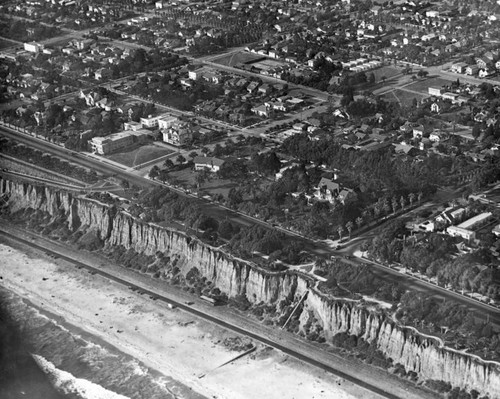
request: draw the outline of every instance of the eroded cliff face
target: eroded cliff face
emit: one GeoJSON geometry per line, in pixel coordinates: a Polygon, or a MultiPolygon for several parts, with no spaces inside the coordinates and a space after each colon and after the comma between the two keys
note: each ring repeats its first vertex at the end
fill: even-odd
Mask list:
{"type": "Polygon", "coordinates": [[[153,255],[159,252],[178,258],[177,266],[185,274],[193,267],[197,267],[201,274],[230,297],[244,294],[250,302],[275,304],[288,298],[297,300],[309,289],[300,317],[303,324],[312,313],[322,327],[327,341],[339,333],[347,333],[362,338],[376,347],[395,362],[402,364],[406,370],[416,372],[421,380],[442,380],[464,389],[474,389],[491,398],[500,398],[500,369],[496,364],[482,361],[476,357],[440,347],[436,340],[424,337],[408,329],[401,328],[382,314],[371,312],[357,302],[327,298],[313,287],[311,281],[303,275],[287,272],[272,273],[209,246],[178,231],[171,230],[152,224],[145,223],[108,205],[67,193],[15,182],[0,180],[0,196],[7,198],[11,213],[26,210],[38,210],[59,220],[63,219],[71,231],[80,230],[84,232],[93,231],[107,247],[120,246],[147,255],[153,255]]]}

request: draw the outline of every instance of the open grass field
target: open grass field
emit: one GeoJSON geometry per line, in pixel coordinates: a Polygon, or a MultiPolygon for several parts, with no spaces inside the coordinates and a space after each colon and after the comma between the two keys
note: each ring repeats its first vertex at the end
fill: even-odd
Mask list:
{"type": "Polygon", "coordinates": [[[246,52],[238,52],[224,55],[219,58],[213,60],[213,62],[221,65],[228,66],[233,66],[239,63],[255,62],[264,58],[263,56],[250,53],[246,52]]]}
{"type": "MultiPolygon", "coordinates": [[[[220,179],[214,175],[209,179],[200,185],[200,191],[204,194],[221,194],[226,198],[231,188],[238,187],[238,183],[234,182],[230,180],[220,179]]],[[[196,187],[196,182],[195,178],[197,173],[190,169],[183,169],[183,170],[169,173],[171,174],[169,175],[179,180],[180,184],[189,185],[187,186],[196,187]]]]}
{"type": "Polygon", "coordinates": [[[12,41],[6,40],[2,38],[0,38],[0,49],[3,49],[14,46],[21,46],[23,45],[12,41]]]}
{"type": "Polygon", "coordinates": [[[166,148],[158,146],[152,145],[144,145],[125,152],[120,152],[108,155],[106,157],[111,160],[117,162],[126,166],[131,167],[137,166],[154,160],[165,156],[172,153],[172,151],[166,148]]]}
{"type": "Polygon", "coordinates": [[[433,77],[423,80],[418,80],[414,83],[404,87],[409,90],[420,92],[427,95],[429,87],[440,87],[444,85],[450,85],[452,82],[449,80],[438,77],[433,77]]]}
{"type": "Polygon", "coordinates": [[[409,92],[402,90],[397,89],[386,94],[382,97],[385,99],[392,102],[396,101],[403,106],[407,106],[412,105],[414,97],[419,102],[424,98],[429,97],[426,95],[421,95],[414,93],[409,92]]]}
{"type": "Polygon", "coordinates": [[[383,66],[383,67],[372,70],[366,72],[367,74],[368,75],[372,73],[374,74],[375,78],[375,82],[379,82],[384,75],[386,79],[390,79],[395,76],[401,74],[401,69],[396,67],[390,66],[383,66]]]}

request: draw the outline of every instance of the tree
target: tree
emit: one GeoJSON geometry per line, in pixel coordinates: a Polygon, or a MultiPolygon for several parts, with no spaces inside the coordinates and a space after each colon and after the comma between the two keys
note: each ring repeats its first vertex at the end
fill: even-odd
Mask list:
{"type": "Polygon", "coordinates": [[[374,73],[373,72],[368,75],[368,83],[370,84],[374,84],[376,80],[375,77],[374,73]]]}
{"type": "Polygon", "coordinates": [[[384,74],[381,78],[381,79],[385,84],[385,82],[387,78],[384,74]]]}
{"type": "Polygon", "coordinates": [[[167,169],[171,169],[174,165],[173,161],[170,159],[166,159],[163,164],[163,166],[167,168],[167,169]]]}
{"type": "Polygon", "coordinates": [[[218,232],[220,237],[227,239],[230,239],[236,232],[235,228],[234,227],[231,222],[227,219],[224,219],[219,225],[218,232]]]}
{"type": "Polygon", "coordinates": [[[351,233],[354,226],[354,223],[352,221],[348,221],[346,224],[346,229],[347,229],[349,234],[349,238],[351,238],[351,233]]]}
{"type": "Polygon", "coordinates": [[[476,124],[475,124],[472,130],[472,136],[477,140],[481,133],[481,129],[480,125],[476,124]]]}
{"type": "Polygon", "coordinates": [[[176,162],[179,164],[183,164],[186,160],[186,158],[182,155],[181,154],[176,158],[176,162]]]}
{"type": "Polygon", "coordinates": [[[122,179],[120,183],[120,185],[121,185],[123,189],[127,190],[130,186],[129,181],[125,179],[122,179]]]}
{"type": "Polygon", "coordinates": [[[416,198],[416,194],[412,192],[412,193],[409,194],[409,198],[410,206],[412,206],[416,198]]]}
{"type": "Polygon", "coordinates": [[[406,205],[406,201],[404,197],[405,196],[401,196],[400,201],[401,209],[404,209],[406,205]]]}
{"type": "Polygon", "coordinates": [[[210,152],[209,148],[205,147],[203,147],[202,146],[201,151],[205,156],[210,152]]]}
{"type": "Polygon", "coordinates": [[[396,197],[393,197],[391,203],[393,212],[394,214],[397,210],[398,206],[398,202],[396,197]]]}
{"type": "Polygon", "coordinates": [[[339,235],[340,240],[342,240],[342,235],[344,231],[344,227],[341,225],[339,225],[337,229],[337,231],[339,235]]]}
{"type": "Polygon", "coordinates": [[[199,173],[196,174],[195,179],[196,185],[198,189],[199,189],[202,184],[206,181],[205,176],[205,174],[199,172],[199,173]]]}
{"type": "Polygon", "coordinates": [[[425,70],[419,70],[417,74],[417,76],[423,78],[427,76],[428,76],[429,72],[425,70]]]}
{"type": "Polygon", "coordinates": [[[149,178],[154,179],[158,177],[160,170],[156,165],[152,167],[149,173],[149,178]]]}
{"type": "Polygon", "coordinates": [[[360,229],[363,224],[363,219],[360,215],[360,217],[357,217],[355,221],[356,224],[358,229],[360,229]]]}
{"type": "Polygon", "coordinates": [[[193,159],[198,156],[198,153],[194,151],[192,151],[189,155],[189,157],[193,159]]]}

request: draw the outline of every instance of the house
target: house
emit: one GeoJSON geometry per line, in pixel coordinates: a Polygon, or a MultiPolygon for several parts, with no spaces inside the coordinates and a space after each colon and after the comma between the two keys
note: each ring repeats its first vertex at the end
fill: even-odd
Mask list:
{"type": "Polygon", "coordinates": [[[420,125],[413,127],[413,128],[412,132],[413,138],[422,138],[424,133],[425,128],[421,125],[420,125]]]}
{"type": "Polygon", "coordinates": [[[109,69],[105,68],[101,68],[94,72],[94,78],[97,80],[106,79],[111,77],[111,72],[109,69]]]}
{"type": "Polygon", "coordinates": [[[491,63],[489,59],[483,57],[479,57],[477,58],[476,59],[476,64],[478,68],[485,69],[489,67],[491,63]]]}
{"type": "Polygon", "coordinates": [[[253,81],[247,86],[246,90],[250,93],[254,93],[257,89],[259,85],[259,82],[255,81],[253,81]]]}
{"type": "Polygon", "coordinates": [[[314,195],[317,199],[332,202],[338,197],[340,190],[340,185],[337,183],[327,178],[323,177],[319,182],[317,190],[314,195]]]}
{"type": "Polygon", "coordinates": [[[159,118],[158,119],[158,128],[161,130],[169,129],[172,125],[174,122],[178,121],[178,118],[173,116],[169,116],[167,115],[159,118]]]}
{"type": "Polygon", "coordinates": [[[214,157],[208,157],[198,156],[193,159],[194,165],[196,171],[200,170],[207,169],[212,172],[218,172],[223,164],[224,164],[224,160],[219,159],[214,157]]]}
{"type": "Polygon", "coordinates": [[[487,68],[485,69],[480,69],[478,73],[478,77],[481,78],[485,78],[493,75],[493,71],[487,68]]]}
{"type": "Polygon", "coordinates": [[[445,137],[445,133],[441,131],[437,130],[436,130],[429,134],[429,140],[433,142],[438,142],[442,141],[445,137]]]}
{"type": "Polygon", "coordinates": [[[456,102],[459,96],[459,94],[450,92],[446,92],[442,94],[443,99],[445,99],[449,100],[453,103],[457,103],[456,102]]]}
{"type": "Polygon", "coordinates": [[[461,73],[465,73],[465,69],[466,69],[468,65],[464,62],[458,62],[460,63],[456,63],[452,64],[451,68],[451,72],[463,74],[461,73]]]}
{"type": "Polygon", "coordinates": [[[438,113],[440,112],[442,108],[440,104],[441,103],[435,102],[434,101],[431,105],[430,110],[431,108],[431,112],[438,113]]]}
{"type": "Polygon", "coordinates": [[[340,192],[339,191],[338,200],[343,204],[351,203],[357,200],[357,195],[353,189],[343,188],[340,192]]]}
{"type": "Polygon", "coordinates": [[[477,74],[479,70],[479,66],[477,65],[471,65],[466,67],[465,73],[468,75],[475,75],[477,74]]]}
{"type": "Polygon", "coordinates": [[[492,232],[496,237],[500,237],[500,224],[496,225],[493,229],[492,232]]]}
{"type": "Polygon", "coordinates": [[[251,108],[251,112],[252,112],[262,117],[266,117],[266,118],[270,116],[270,110],[266,105],[262,104],[262,105],[255,107],[251,108]]]}
{"type": "Polygon", "coordinates": [[[270,85],[266,83],[263,84],[263,85],[258,88],[258,92],[264,95],[268,95],[271,91],[272,89],[270,85]]]}
{"type": "Polygon", "coordinates": [[[188,122],[184,121],[177,120],[170,123],[170,125],[167,129],[162,131],[163,141],[176,146],[180,146],[185,145],[192,141],[193,135],[195,130],[192,124],[188,122]]]}
{"type": "Polygon", "coordinates": [[[442,88],[434,87],[429,87],[428,90],[428,94],[432,96],[440,97],[443,91],[443,89],[442,88]]]}

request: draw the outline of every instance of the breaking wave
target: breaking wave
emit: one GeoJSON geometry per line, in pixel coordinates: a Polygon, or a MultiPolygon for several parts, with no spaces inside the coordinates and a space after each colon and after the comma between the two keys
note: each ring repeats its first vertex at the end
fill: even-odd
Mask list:
{"type": "Polygon", "coordinates": [[[91,382],[85,379],[78,378],[67,372],[56,368],[53,363],[38,355],[32,355],[34,359],[39,366],[45,373],[55,388],[61,393],[67,395],[72,395],[82,399],[129,399],[129,398],[106,389],[99,385],[91,382]]]}

